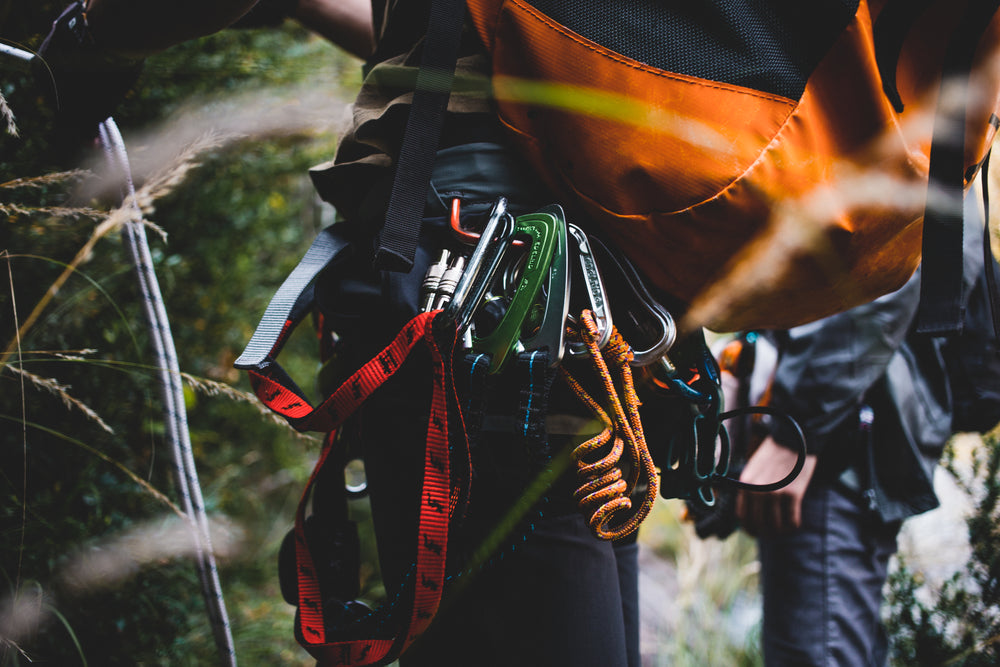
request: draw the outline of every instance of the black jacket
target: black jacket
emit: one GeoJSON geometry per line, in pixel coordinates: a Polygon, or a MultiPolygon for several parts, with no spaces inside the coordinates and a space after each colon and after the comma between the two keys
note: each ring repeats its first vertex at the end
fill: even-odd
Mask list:
{"type": "MultiPolygon", "coordinates": [[[[866,495],[874,510],[886,521],[899,520],[931,509],[939,505],[933,489],[933,471],[952,430],[952,401],[943,354],[945,340],[915,333],[913,324],[920,296],[920,269],[901,289],[861,306],[774,336],[780,354],[772,388],[772,406],[793,415],[804,429],[809,451],[819,457],[817,475],[837,476],[866,495]],[[865,416],[868,408],[874,417],[869,429],[865,416]]],[[[968,196],[965,237],[966,296],[983,272],[982,236],[976,198],[968,196]]],[[[779,443],[795,442],[780,420],[774,423],[772,434],[779,443]]]]}

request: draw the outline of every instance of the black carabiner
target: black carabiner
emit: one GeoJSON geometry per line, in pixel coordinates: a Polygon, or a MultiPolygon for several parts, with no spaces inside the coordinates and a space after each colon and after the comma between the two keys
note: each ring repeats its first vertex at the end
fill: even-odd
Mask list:
{"type": "Polygon", "coordinates": [[[797,457],[792,469],[786,476],[775,482],[763,484],[751,484],[725,476],[719,477],[716,481],[724,483],[732,487],[755,492],[769,492],[783,488],[789,484],[796,478],[803,468],[807,454],[806,442],[804,434],[798,422],[788,414],[767,406],[747,406],[723,413],[719,417],[721,422],[732,418],[754,414],[760,414],[783,419],[792,426],[796,434],[796,449],[797,457]]]}

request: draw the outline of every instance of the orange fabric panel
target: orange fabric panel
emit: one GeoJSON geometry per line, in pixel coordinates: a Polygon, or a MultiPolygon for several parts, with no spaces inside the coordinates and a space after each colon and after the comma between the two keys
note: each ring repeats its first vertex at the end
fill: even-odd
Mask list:
{"type": "MultiPolygon", "coordinates": [[[[860,1],[856,16],[812,74],[801,100],[792,100],[741,87],[661,71],[612,52],[556,24],[522,0],[468,0],[472,19],[493,56],[494,84],[499,116],[529,159],[567,206],[598,224],[601,234],[620,247],[658,288],[691,305],[688,324],[729,331],[754,328],[786,328],[852,307],[901,286],[919,263],[931,127],[937,92],[943,50],[959,13],[955,4],[942,2],[917,23],[900,56],[898,86],[907,106],[904,117],[896,113],[884,93],[874,53],[872,15],[867,0],[860,1]]],[[[982,93],[968,112],[967,164],[977,164],[993,136],[987,120],[1000,94],[996,72],[985,67],[972,84],[982,93]]],[[[1000,40],[1000,20],[994,20],[980,48],[979,63],[987,64],[1000,40]]]]}

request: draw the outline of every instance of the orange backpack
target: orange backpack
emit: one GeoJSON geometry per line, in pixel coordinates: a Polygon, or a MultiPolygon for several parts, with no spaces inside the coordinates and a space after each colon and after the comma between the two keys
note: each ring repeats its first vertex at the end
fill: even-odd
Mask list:
{"type": "MultiPolygon", "coordinates": [[[[722,331],[790,327],[861,304],[901,286],[921,260],[921,237],[950,262],[949,270],[931,271],[939,308],[950,309],[961,280],[961,194],[975,176],[993,138],[1000,79],[994,72],[1000,20],[993,17],[998,3],[975,0],[857,0],[665,3],[642,0],[466,0],[471,20],[492,56],[493,85],[499,116],[513,140],[566,204],[597,224],[595,232],[621,248],[655,287],[689,304],[688,323],[722,331]],[[940,162],[934,193],[949,195],[927,198],[929,223],[922,225],[930,162],[940,162]],[[939,97],[943,70],[956,91],[939,97]],[[940,125],[959,117],[957,138],[940,125]],[[936,144],[931,161],[931,126],[936,144]]],[[[922,324],[926,330],[944,331],[957,316],[948,312],[922,324]]]]}

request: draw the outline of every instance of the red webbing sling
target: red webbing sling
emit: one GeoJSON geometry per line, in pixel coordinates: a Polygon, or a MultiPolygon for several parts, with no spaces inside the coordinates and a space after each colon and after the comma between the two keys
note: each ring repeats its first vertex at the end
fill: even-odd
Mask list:
{"type": "MultiPolygon", "coordinates": [[[[295,544],[298,585],[298,632],[302,646],[323,665],[374,665],[390,663],[426,629],[438,609],[444,584],[450,520],[467,481],[452,484],[449,437],[465,437],[463,433],[449,433],[449,424],[461,418],[454,392],[452,362],[456,340],[454,327],[434,327],[434,323],[441,311],[418,314],[401,330],[392,343],[345,381],[337,390],[315,408],[275,360],[292,331],[305,314],[312,298],[301,279],[286,281],[273,300],[254,337],[256,354],[246,353],[236,365],[246,370],[257,397],[300,431],[318,431],[328,433],[322,453],[300,501],[295,522],[295,544]],[[306,506],[312,487],[335,444],[332,433],[405,363],[412,351],[420,345],[426,346],[432,362],[432,388],[425,449],[414,576],[407,590],[409,601],[389,611],[386,633],[346,639],[328,637],[318,578],[304,533],[306,506]],[[397,618],[396,608],[408,613],[408,618],[397,618]],[[280,327],[276,320],[280,317],[285,321],[280,327]],[[269,348],[265,356],[258,351],[269,348]]],[[[339,244],[327,243],[328,249],[313,248],[313,267],[327,264],[339,251],[339,244]]],[[[456,478],[468,473],[468,469],[456,472],[456,478]]],[[[460,450],[467,459],[467,445],[460,450]]]]}
{"type": "Polygon", "coordinates": [[[451,360],[455,342],[454,334],[446,335],[435,331],[433,324],[439,312],[419,314],[406,325],[389,346],[355,373],[318,407],[313,408],[300,393],[284,382],[276,363],[267,364],[263,369],[248,371],[258,398],[301,430],[333,431],[405,363],[411,351],[420,344],[427,346],[433,364],[431,400],[426,439],[415,573],[411,587],[412,603],[408,620],[395,619],[390,625],[399,628],[395,636],[329,641],[324,621],[323,603],[313,562],[304,537],[305,510],[312,486],[333,447],[332,438],[327,438],[325,447],[302,496],[296,515],[295,533],[299,599],[298,623],[304,647],[323,665],[377,665],[391,661],[424,631],[437,611],[444,584],[450,514],[453,506],[449,444],[449,405],[455,405],[451,380],[451,360]]]}

